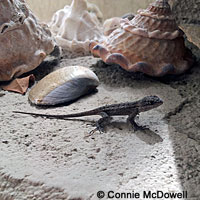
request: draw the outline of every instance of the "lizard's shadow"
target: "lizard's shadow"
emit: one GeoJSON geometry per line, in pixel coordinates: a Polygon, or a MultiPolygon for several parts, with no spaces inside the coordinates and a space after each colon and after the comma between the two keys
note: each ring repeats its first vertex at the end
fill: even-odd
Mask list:
{"type": "MultiPolygon", "coordinates": [[[[124,132],[130,132],[136,135],[139,139],[143,141],[147,144],[150,145],[154,145],[163,141],[163,140],[156,132],[151,130],[152,129],[146,128],[146,127],[140,130],[134,131],[131,127],[130,125],[125,122],[117,122],[111,121],[107,126],[106,124],[105,131],[107,131],[103,134],[107,134],[108,130],[114,129],[116,128],[124,132]]],[[[62,120],[77,121],[82,122],[91,123],[92,126],[95,126],[96,122],[91,120],[77,119],[64,119],[62,120]]]]}
{"type": "Polygon", "coordinates": [[[117,128],[124,131],[130,132],[134,134],[141,140],[147,144],[150,145],[154,145],[154,144],[162,142],[163,140],[160,135],[159,135],[154,131],[147,127],[143,128],[139,130],[135,131],[132,129],[131,125],[130,125],[125,122],[112,122],[109,124],[111,124],[113,128],[117,128]]]}
{"type": "Polygon", "coordinates": [[[162,136],[161,138],[160,135],[159,135],[154,131],[152,131],[152,130],[148,128],[144,128],[143,130],[139,130],[134,133],[137,135],[138,139],[139,138],[146,143],[150,145],[153,145],[157,143],[163,142],[162,136]]]}

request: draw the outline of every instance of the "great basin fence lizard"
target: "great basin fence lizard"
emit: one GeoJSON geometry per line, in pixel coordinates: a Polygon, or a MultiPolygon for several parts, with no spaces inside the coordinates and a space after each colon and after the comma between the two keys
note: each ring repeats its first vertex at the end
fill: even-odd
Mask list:
{"type": "Polygon", "coordinates": [[[25,112],[18,111],[14,111],[12,112],[17,113],[31,115],[37,117],[53,118],[58,119],[65,119],[77,117],[87,116],[94,115],[99,115],[103,117],[99,119],[96,124],[97,128],[94,130],[99,130],[100,132],[104,132],[104,126],[108,123],[110,122],[111,116],[129,115],[128,116],[127,121],[131,123],[133,127],[134,131],[141,127],[137,125],[136,121],[135,123],[135,118],[140,112],[144,112],[150,110],[159,106],[163,104],[163,101],[157,96],[147,96],[142,99],[137,101],[115,104],[108,105],[96,108],[96,109],[91,110],[72,114],[62,115],[54,115],[44,114],[25,112]]]}

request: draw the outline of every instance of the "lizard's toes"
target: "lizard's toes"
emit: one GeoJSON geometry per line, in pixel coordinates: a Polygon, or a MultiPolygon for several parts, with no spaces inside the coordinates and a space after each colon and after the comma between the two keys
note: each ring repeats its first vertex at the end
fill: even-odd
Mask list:
{"type": "Polygon", "coordinates": [[[146,128],[145,127],[137,125],[138,124],[133,121],[130,121],[131,126],[134,131],[142,130],[146,128]]]}
{"type": "Polygon", "coordinates": [[[134,131],[140,131],[148,129],[146,126],[141,126],[135,125],[137,126],[134,125],[132,126],[134,131]]]}
{"type": "Polygon", "coordinates": [[[100,135],[101,134],[105,133],[105,131],[103,127],[97,126],[99,127],[97,127],[89,132],[88,137],[92,135],[97,131],[99,131],[100,135]]]}
{"type": "Polygon", "coordinates": [[[98,126],[97,129],[98,130],[100,134],[102,134],[106,132],[104,128],[100,126],[98,126]]]}

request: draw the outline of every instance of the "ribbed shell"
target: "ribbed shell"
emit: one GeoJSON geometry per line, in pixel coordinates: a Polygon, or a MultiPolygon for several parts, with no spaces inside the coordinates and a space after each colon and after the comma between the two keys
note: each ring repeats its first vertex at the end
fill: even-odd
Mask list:
{"type": "Polygon", "coordinates": [[[143,36],[144,37],[160,39],[174,39],[180,36],[182,36],[182,32],[178,27],[173,16],[169,5],[167,1],[163,1],[159,0],[149,6],[147,9],[143,10],[139,10],[138,13],[132,21],[130,22],[126,20],[122,21],[121,25],[123,29],[129,31],[134,34],[143,36]]]}
{"type": "Polygon", "coordinates": [[[98,44],[101,48],[105,48],[108,52],[106,56],[101,54],[101,52],[94,53],[95,55],[99,55],[106,63],[108,59],[108,55],[113,56],[111,60],[120,65],[122,61],[125,66],[124,68],[129,71],[140,71],[148,74],[152,76],[162,76],[168,73],[172,73],[176,74],[181,73],[189,68],[193,61],[192,60],[191,55],[187,54],[187,52],[184,43],[183,32],[179,28],[176,23],[167,0],[158,0],[151,4],[150,4],[148,8],[143,10],[139,10],[137,15],[130,21],[127,19],[122,19],[120,22],[120,27],[115,30],[109,35],[105,38],[103,42],[98,44]],[[134,65],[138,63],[145,63],[151,70],[145,69],[134,65]],[[164,67],[167,65],[171,65],[171,71],[165,71],[164,67]],[[119,56],[115,55],[116,53],[121,55],[125,58],[119,61],[119,56]]]}

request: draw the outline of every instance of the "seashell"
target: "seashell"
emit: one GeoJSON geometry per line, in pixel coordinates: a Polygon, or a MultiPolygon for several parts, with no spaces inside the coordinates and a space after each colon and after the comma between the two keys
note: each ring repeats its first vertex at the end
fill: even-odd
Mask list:
{"type": "Polygon", "coordinates": [[[87,9],[90,14],[94,15],[94,18],[96,18],[96,16],[100,23],[101,22],[103,21],[103,15],[99,8],[98,7],[98,6],[92,3],[86,1],[87,5],[87,9]]]}
{"type": "Polygon", "coordinates": [[[17,78],[8,83],[9,84],[1,85],[0,88],[1,88],[6,91],[10,91],[22,94],[24,95],[27,91],[28,87],[32,86],[35,81],[35,77],[32,73],[31,75],[21,78],[17,78]]]}
{"type": "Polygon", "coordinates": [[[122,18],[124,19],[128,18],[126,19],[131,20],[136,16],[132,13],[128,13],[124,15],[120,18],[121,17],[115,17],[105,20],[104,24],[103,25],[103,34],[106,36],[110,35],[114,30],[120,27],[120,22],[122,18]]]}
{"type": "Polygon", "coordinates": [[[89,69],[85,67],[79,66],[68,66],[70,67],[65,67],[57,70],[49,74],[42,79],[30,90],[29,95],[28,97],[31,103],[38,105],[54,105],[66,103],[70,102],[77,99],[82,96],[91,92],[95,90],[95,89],[99,84],[99,80],[95,73],[89,69]]]}
{"type": "Polygon", "coordinates": [[[128,20],[132,20],[135,16],[135,14],[133,13],[128,13],[122,16],[123,19],[127,18],[128,20]]]}
{"type": "Polygon", "coordinates": [[[105,20],[104,24],[103,25],[103,34],[106,36],[110,35],[114,30],[120,27],[120,22],[121,18],[119,17],[115,17],[105,20]]]}
{"type": "Polygon", "coordinates": [[[102,58],[105,63],[116,63],[126,70],[132,72],[142,72],[151,76],[163,76],[167,74],[179,74],[185,72],[193,63],[193,59],[191,54],[184,44],[183,32],[179,28],[176,23],[167,0],[156,0],[154,3],[150,4],[148,8],[144,10],[139,10],[137,15],[130,21],[127,19],[122,19],[120,22],[120,27],[116,29],[102,41],[98,42],[90,42],[90,49],[93,55],[102,58]]]}
{"type": "Polygon", "coordinates": [[[13,1],[9,0],[0,1],[0,42],[1,46],[0,55],[0,81],[6,81],[10,80],[14,77],[17,77],[24,73],[32,70],[38,66],[42,62],[46,55],[52,52],[54,47],[54,43],[52,39],[51,34],[47,26],[44,24],[39,23],[35,17],[32,13],[27,7],[24,0],[17,0],[13,1]]]}
{"type": "Polygon", "coordinates": [[[102,31],[100,27],[100,24],[95,13],[91,12],[89,13],[87,9],[92,9],[96,11],[101,18],[101,14],[99,14],[100,11],[95,7],[90,6],[86,5],[88,4],[86,0],[73,0],[71,6],[66,6],[62,9],[56,12],[53,16],[50,25],[52,31],[55,35],[56,42],[61,48],[62,46],[63,51],[67,50],[79,55],[80,54],[85,55],[89,54],[89,44],[91,40],[96,40],[100,39],[102,35],[102,31]]]}

